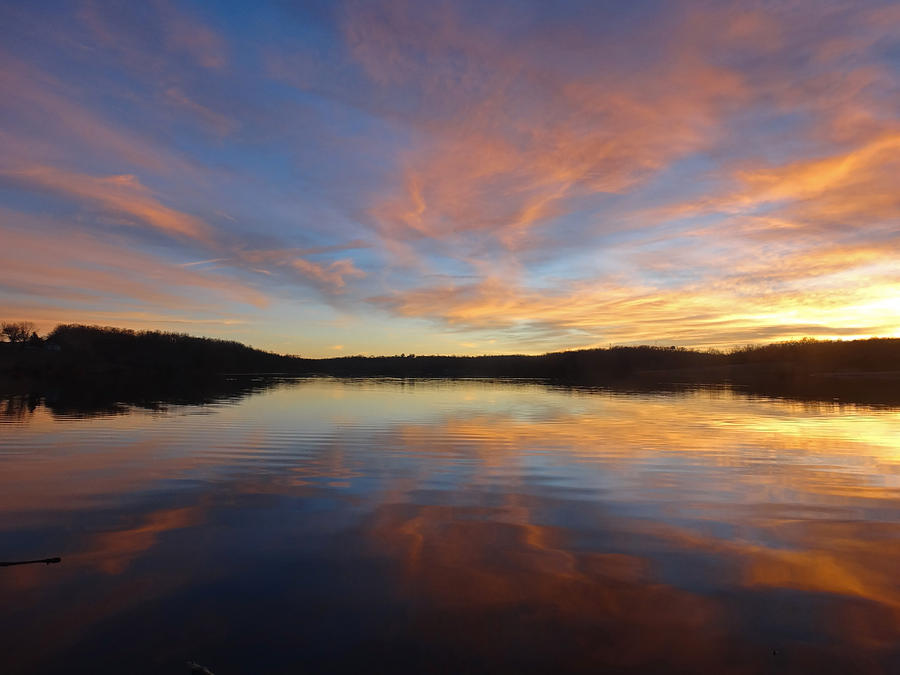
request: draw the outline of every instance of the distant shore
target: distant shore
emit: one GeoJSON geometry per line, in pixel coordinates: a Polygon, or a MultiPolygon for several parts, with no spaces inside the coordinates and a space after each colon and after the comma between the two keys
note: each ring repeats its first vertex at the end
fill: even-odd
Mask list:
{"type": "Polygon", "coordinates": [[[213,380],[227,374],[270,373],[350,377],[451,378],[506,378],[550,380],[575,384],[647,387],[710,384],[726,384],[752,391],[789,391],[803,397],[829,398],[831,392],[852,390],[854,399],[900,398],[900,369],[900,338],[877,338],[849,341],[804,340],[746,347],[727,352],[653,346],[628,346],[555,352],[541,355],[459,356],[355,356],[315,359],[270,353],[235,342],[168,333],[132,331],[105,327],[61,325],[44,338],[21,344],[0,343],[0,391],[21,393],[78,383],[146,382],[176,390],[180,381],[213,380]]]}

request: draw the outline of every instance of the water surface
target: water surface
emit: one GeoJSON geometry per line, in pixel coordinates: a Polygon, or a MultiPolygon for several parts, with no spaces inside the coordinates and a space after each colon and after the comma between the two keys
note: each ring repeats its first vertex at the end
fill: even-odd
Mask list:
{"type": "Polygon", "coordinates": [[[61,564],[0,567],[0,671],[7,673],[184,673],[187,659],[203,663],[216,673],[385,672],[510,672],[900,672],[900,413],[898,409],[752,398],[721,389],[668,393],[609,392],[494,381],[398,381],[304,379],[250,385],[198,405],[163,403],[147,408],[118,404],[75,409],[49,397],[14,397],[0,404],[0,560],[62,556],[61,564]]]}

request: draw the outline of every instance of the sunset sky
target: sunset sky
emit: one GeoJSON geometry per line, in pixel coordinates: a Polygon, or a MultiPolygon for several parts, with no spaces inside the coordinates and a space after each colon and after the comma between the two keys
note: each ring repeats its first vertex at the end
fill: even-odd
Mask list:
{"type": "Polygon", "coordinates": [[[165,330],[236,339],[259,347],[311,356],[363,353],[529,353],[568,348],[641,343],[721,347],[802,337],[900,336],[900,3],[863,1],[457,2],[98,2],[5,2],[0,5],[0,319],[32,320],[44,331],[63,321],[165,330]]]}

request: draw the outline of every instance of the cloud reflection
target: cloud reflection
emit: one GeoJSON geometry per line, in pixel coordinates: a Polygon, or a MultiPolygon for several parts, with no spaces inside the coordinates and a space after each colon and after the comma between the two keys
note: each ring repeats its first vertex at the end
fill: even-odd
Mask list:
{"type": "MultiPolygon", "coordinates": [[[[507,663],[511,653],[533,664],[564,663],[575,671],[611,667],[650,670],[661,661],[691,670],[751,672],[769,667],[773,649],[780,650],[789,669],[848,667],[875,673],[895,657],[900,596],[896,583],[900,420],[897,410],[746,398],[722,389],[672,395],[574,391],[484,382],[415,384],[311,380],[280,385],[234,402],[85,419],[49,415],[40,401],[10,405],[0,449],[0,536],[11,550],[63,556],[59,569],[15,569],[0,576],[3,591],[16,603],[40,588],[69,621],[89,598],[76,589],[87,583],[109,601],[80,622],[81,632],[58,647],[103,639],[112,624],[133,627],[165,615],[205,616],[217,612],[209,597],[240,605],[242,588],[273,610],[260,620],[266,631],[282,635],[286,610],[303,629],[292,640],[336,640],[356,655],[372,654],[349,633],[338,639],[321,617],[297,613],[316,593],[340,592],[343,604],[330,601],[336,616],[357,616],[362,633],[390,641],[414,640],[427,654],[444,653],[451,663],[507,663]]],[[[219,618],[237,631],[254,630],[238,611],[219,618]]],[[[42,623],[38,606],[20,621],[26,633],[42,623]]],[[[193,636],[211,649],[228,650],[215,636],[193,636]]]]}

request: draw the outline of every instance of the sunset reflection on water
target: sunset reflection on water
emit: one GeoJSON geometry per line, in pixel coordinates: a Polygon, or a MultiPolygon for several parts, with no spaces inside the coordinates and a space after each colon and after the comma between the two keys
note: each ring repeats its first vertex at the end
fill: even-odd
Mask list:
{"type": "Polygon", "coordinates": [[[8,399],[0,412],[0,559],[11,560],[61,555],[62,564],[0,568],[0,650],[11,673],[116,672],[182,672],[189,658],[222,673],[370,671],[462,672],[538,671],[629,672],[896,672],[900,667],[900,415],[897,409],[744,397],[725,389],[702,389],[674,394],[596,391],[494,381],[424,381],[318,380],[279,381],[249,395],[200,405],[104,406],[101,416],[60,411],[49,397],[8,399]]]}

